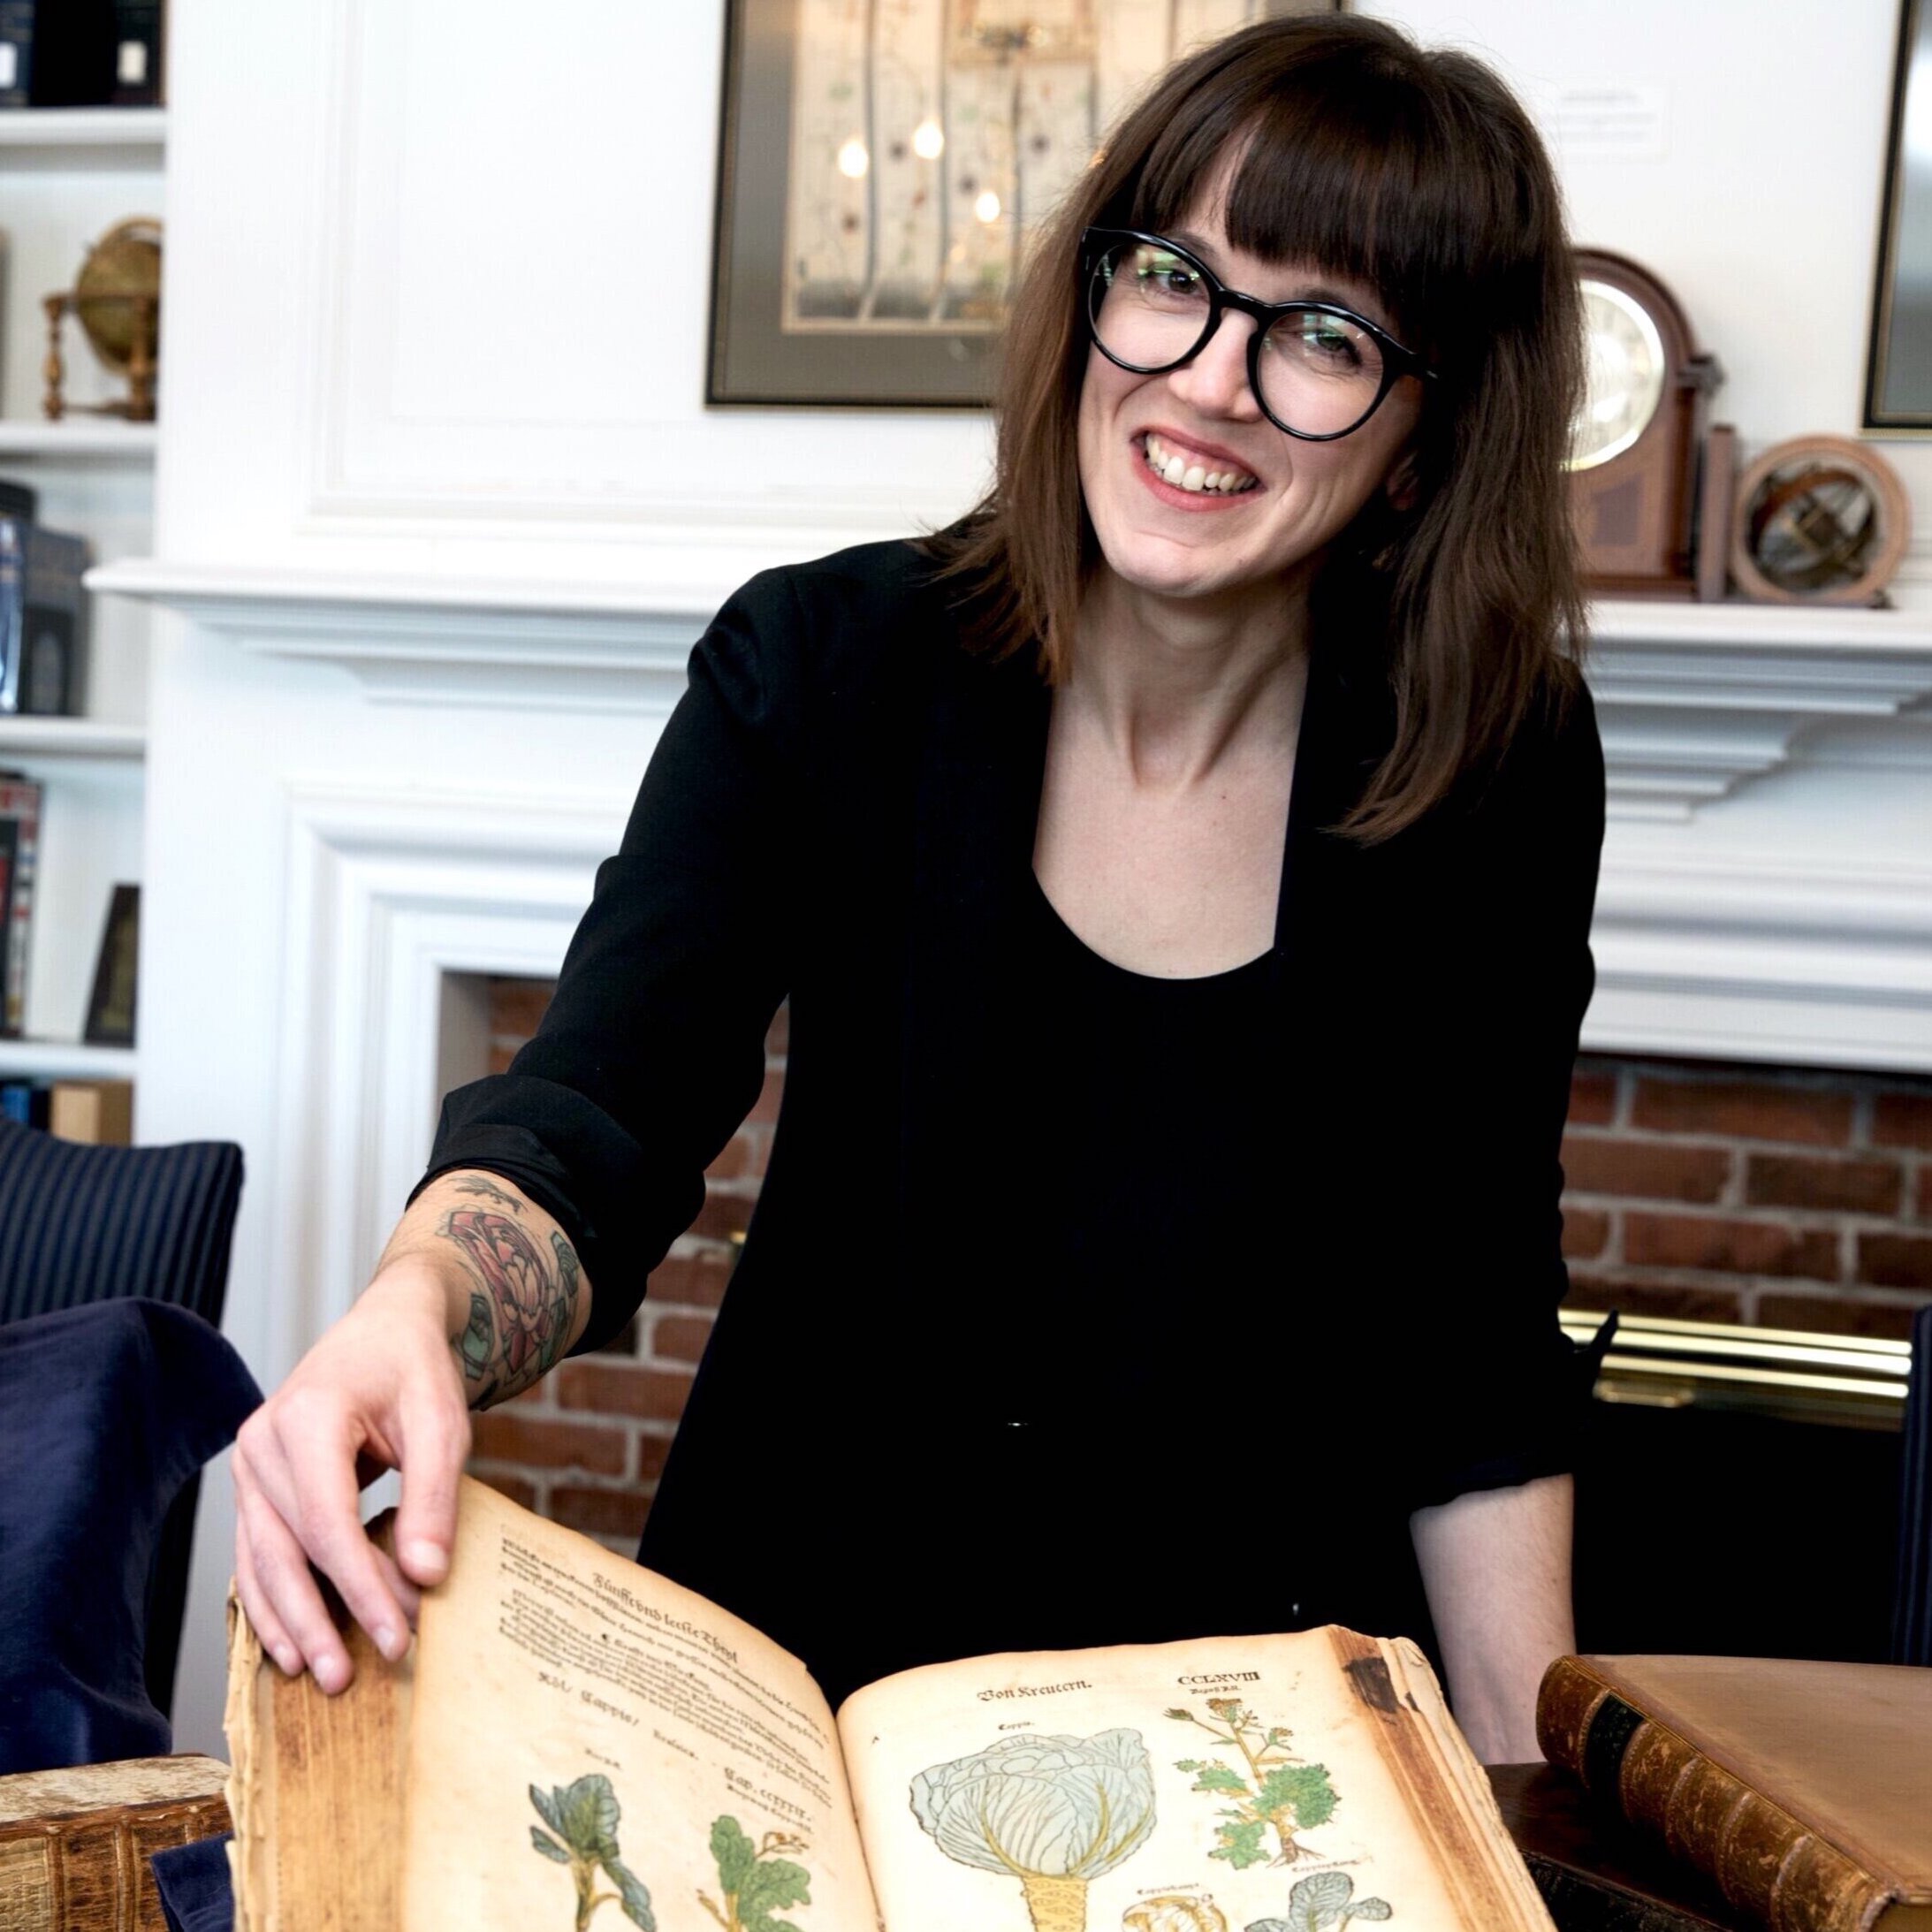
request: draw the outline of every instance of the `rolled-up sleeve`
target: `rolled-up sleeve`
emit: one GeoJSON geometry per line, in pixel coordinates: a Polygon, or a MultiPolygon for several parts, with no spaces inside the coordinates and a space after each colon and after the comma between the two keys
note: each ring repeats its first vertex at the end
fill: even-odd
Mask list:
{"type": "Polygon", "coordinates": [[[688,685],[653,752],[619,851],[598,869],[593,900],[574,934],[543,1023],[505,1072],[459,1088],[447,1097],[422,1184],[454,1168],[483,1168],[517,1183],[558,1220],[574,1245],[593,1293],[591,1319],[578,1350],[596,1348],[618,1335],[640,1302],[648,1274],[703,1206],[705,1169],[755,1102],[763,1080],[764,1033],[787,985],[796,841],[802,834],[796,798],[798,605],[784,573],[771,573],[752,581],[726,605],[691,654],[688,685]]]}

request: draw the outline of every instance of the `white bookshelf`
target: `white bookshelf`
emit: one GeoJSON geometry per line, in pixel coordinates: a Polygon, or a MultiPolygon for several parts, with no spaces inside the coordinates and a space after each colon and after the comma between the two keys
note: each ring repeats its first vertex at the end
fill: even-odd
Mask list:
{"type": "MultiPolygon", "coordinates": [[[[42,416],[42,364],[48,338],[42,297],[72,285],[90,246],[119,221],[165,213],[166,110],[91,108],[0,110],[0,184],[7,257],[0,287],[0,475],[34,490],[44,525],[85,536],[97,564],[151,551],[158,428],[86,410],[125,395],[126,384],[102,368],[71,319],[62,330],[69,415],[53,422],[42,416]]],[[[0,1076],[133,1077],[135,1052],[77,1045],[114,886],[141,879],[144,837],[148,615],[141,611],[98,598],[90,606],[84,717],[67,719],[0,717],[0,767],[22,772],[42,786],[42,829],[27,971],[27,1040],[0,1041],[0,1076]]]]}
{"type": "Polygon", "coordinates": [[[147,734],[144,726],[79,718],[21,717],[0,714],[0,758],[13,757],[36,762],[47,759],[104,759],[138,762],[146,757],[147,734]]]}
{"type": "Polygon", "coordinates": [[[134,1078],[136,1068],[135,1049],[89,1046],[74,1042],[34,1039],[0,1039],[0,1078],[86,1079],[134,1078]]]}
{"type": "Polygon", "coordinates": [[[165,147],[168,110],[163,108],[0,109],[0,148],[8,154],[11,164],[69,167],[75,165],[161,166],[165,147]]]}
{"type": "Polygon", "coordinates": [[[154,464],[158,439],[156,424],[128,422],[111,418],[69,417],[55,422],[28,418],[0,419],[0,462],[81,461],[90,463],[112,462],[141,467],[154,464]]]}

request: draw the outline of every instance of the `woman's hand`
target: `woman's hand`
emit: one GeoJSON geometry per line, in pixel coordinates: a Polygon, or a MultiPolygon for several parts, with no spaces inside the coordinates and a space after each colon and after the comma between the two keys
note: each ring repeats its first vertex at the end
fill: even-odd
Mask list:
{"type": "Polygon", "coordinates": [[[232,1464],[237,1502],[236,1587],[243,1608],[268,1654],[291,1676],[308,1667],[330,1694],[346,1686],[354,1670],[311,1564],[391,1660],[407,1651],[419,1589],[439,1583],[448,1571],[455,1528],[458,1483],[470,1445],[468,1411],[521,1392],[546,1373],[586,1327],[590,1297],[570,1243],[550,1216],[506,1179],[471,1169],[438,1176],[405,1214],[369,1288],[240,1431],[232,1464]],[[401,1472],[394,1562],[374,1546],[361,1526],[360,1489],[387,1468],[401,1472]]]}
{"type": "Polygon", "coordinates": [[[308,1667],[323,1690],[333,1694],[349,1683],[353,1668],[309,1564],[328,1579],[387,1658],[400,1658],[408,1647],[418,1586],[434,1585],[447,1572],[454,1529],[457,1486],[471,1439],[464,1383],[449,1341],[450,1268],[407,1254],[383,1267],[351,1312],[323,1337],[239,1433],[232,1464],[237,1505],[236,1585],[240,1601],[266,1652],[291,1677],[308,1667]],[[377,1549],[362,1530],[357,1501],[361,1486],[389,1467],[404,1471],[393,1563],[377,1549]]]}

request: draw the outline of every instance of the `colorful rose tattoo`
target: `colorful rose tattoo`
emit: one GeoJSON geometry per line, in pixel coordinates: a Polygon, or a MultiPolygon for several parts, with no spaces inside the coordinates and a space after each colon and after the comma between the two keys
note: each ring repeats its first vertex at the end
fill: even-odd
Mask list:
{"type": "Polygon", "coordinates": [[[485,1291],[473,1297],[469,1325],[455,1345],[468,1378],[482,1379],[494,1353],[501,1373],[486,1391],[485,1399],[526,1386],[546,1372],[560,1353],[573,1314],[579,1269],[574,1253],[560,1234],[551,1236],[556,1267],[552,1271],[528,1231],[503,1214],[466,1207],[450,1212],[443,1228],[485,1291]]]}

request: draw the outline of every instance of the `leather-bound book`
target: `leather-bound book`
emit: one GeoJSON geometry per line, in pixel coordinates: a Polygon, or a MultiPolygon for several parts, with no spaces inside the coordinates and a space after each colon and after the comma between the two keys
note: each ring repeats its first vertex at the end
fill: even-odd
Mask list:
{"type": "Polygon", "coordinates": [[[1577,1774],[1590,1792],[1715,1881],[1730,1905],[1776,1932],[1932,1932],[1932,1669],[1715,1657],[1571,1657],[1558,1659],[1544,1676],[1538,1704],[1539,1742],[1547,1758],[1577,1774]]]}
{"type": "Polygon", "coordinates": [[[0,1778],[0,1932],[166,1932],[166,1922],[148,1860],[152,1852],[227,1831],[226,1767],[207,1756],[182,1755],[19,1774],[0,1778]]]}

